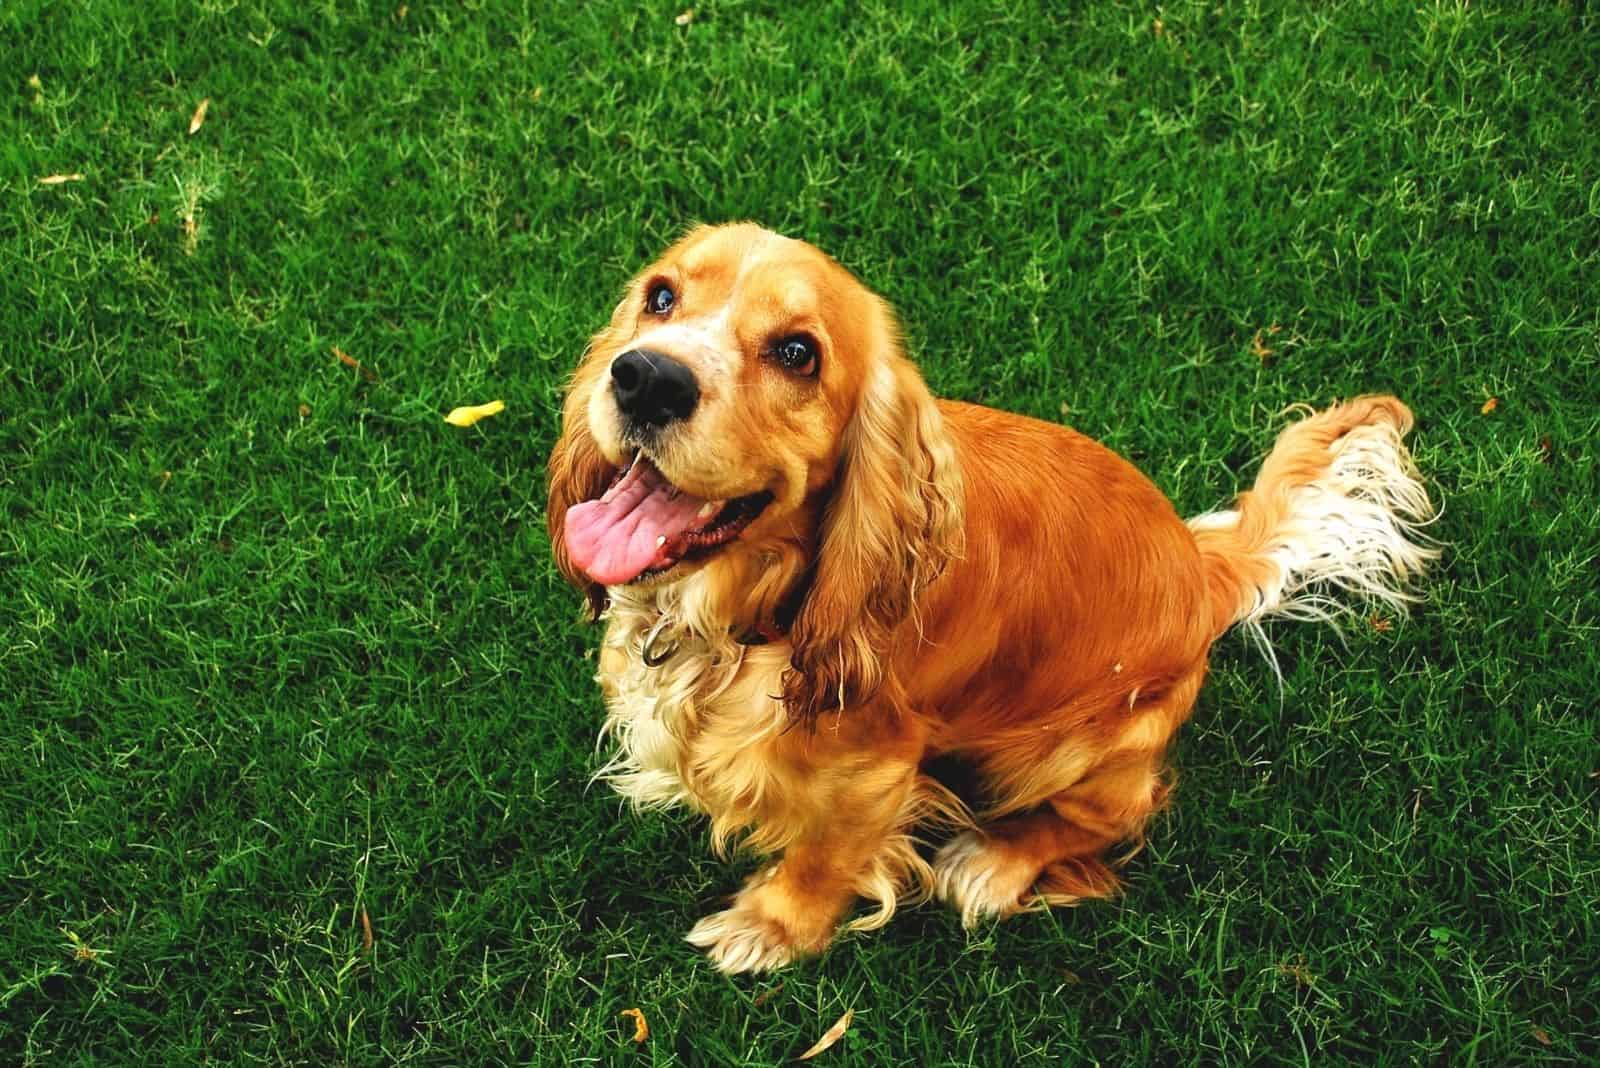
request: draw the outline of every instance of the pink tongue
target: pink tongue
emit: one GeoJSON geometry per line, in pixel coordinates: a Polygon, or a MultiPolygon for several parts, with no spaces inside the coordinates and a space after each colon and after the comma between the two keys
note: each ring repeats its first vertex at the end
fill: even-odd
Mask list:
{"type": "Polygon", "coordinates": [[[648,459],[640,455],[628,473],[601,498],[569,507],[564,520],[566,544],[571,560],[591,578],[604,585],[617,585],[631,581],[647,570],[666,566],[676,559],[668,552],[677,536],[706,524],[699,514],[706,501],[685,493],[677,492],[648,459]]]}

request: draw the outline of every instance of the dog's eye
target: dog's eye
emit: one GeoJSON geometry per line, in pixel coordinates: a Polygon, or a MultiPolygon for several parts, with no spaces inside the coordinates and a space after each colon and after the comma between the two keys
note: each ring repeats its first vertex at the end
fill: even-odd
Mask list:
{"type": "Polygon", "coordinates": [[[818,357],[816,343],[810,338],[801,335],[797,335],[781,339],[774,344],[772,351],[773,357],[786,369],[798,375],[809,377],[816,374],[818,369],[818,357]]]}
{"type": "Polygon", "coordinates": [[[676,303],[676,297],[671,287],[664,283],[657,283],[648,290],[646,302],[646,309],[653,315],[667,315],[676,303]]]}

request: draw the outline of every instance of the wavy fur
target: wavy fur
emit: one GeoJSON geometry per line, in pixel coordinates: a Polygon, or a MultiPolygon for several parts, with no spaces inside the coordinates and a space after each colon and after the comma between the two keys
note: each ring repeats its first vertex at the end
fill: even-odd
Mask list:
{"type": "Polygon", "coordinates": [[[776,858],[688,935],[725,972],[771,968],[825,949],[840,928],[866,930],[886,924],[900,904],[936,894],[968,922],[1107,896],[1172,788],[1166,750],[1200,693],[1213,640],[1235,623],[1257,631],[1269,618],[1326,619],[1343,610],[1342,593],[1404,609],[1411,582],[1436,555],[1421,529],[1436,514],[1403,443],[1411,413],[1392,397],[1363,397],[1290,425],[1234,508],[1183,521],[1156,488],[1126,461],[1070,429],[934,397],[906,355],[890,310],[838,264],[811,247],[747,225],[696,229],[637,277],[575,374],[550,470],[550,522],[556,562],[605,614],[598,677],[607,705],[601,744],[614,748],[597,774],[638,809],[684,804],[707,815],[714,852],[743,848],[776,858]],[[725,548],[628,585],[601,591],[574,570],[562,542],[565,509],[600,492],[634,448],[607,388],[609,363],[631,345],[665,350],[695,375],[701,398],[692,415],[649,441],[651,460],[674,486],[710,501],[770,493],[768,507],[725,548]],[[772,362],[773,342],[801,331],[822,354],[814,374],[792,374],[772,362]],[[967,765],[975,781],[971,809],[927,773],[931,760],[967,765]],[[662,283],[677,295],[669,319],[642,309],[645,290],[662,283]],[[930,827],[957,833],[929,859],[916,835],[930,827]]]}

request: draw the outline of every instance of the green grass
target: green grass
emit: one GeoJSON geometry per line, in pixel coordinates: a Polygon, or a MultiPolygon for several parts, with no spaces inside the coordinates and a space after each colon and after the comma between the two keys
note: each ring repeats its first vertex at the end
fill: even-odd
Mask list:
{"type": "Polygon", "coordinates": [[[700,0],[687,28],[663,4],[62,3],[10,0],[0,7],[0,1058],[7,1063],[784,1063],[851,1007],[853,1030],[820,1064],[1591,1063],[1600,1055],[1600,93],[1600,25],[1584,5],[1172,3],[1162,7],[747,3],[700,0]],[[600,712],[578,599],[553,573],[541,520],[542,476],[562,380],[626,277],[689,222],[746,217],[818,242],[895,303],[939,392],[1071,423],[1132,457],[1189,513],[1215,505],[1251,476],[1288,403],[1393,389],[1418,410],[1417,455],[1447,509],[1438,531],[1452,546],[1413,620],[1388,629],[1277,628],[1285,689],[1243,641],[1230,637],[1175,757],[1182,783],[1120,899],[964,934],[949,911],[927,906],[775,979],[720,978],[680,938],[744,871],[712,861],[696,820],[630,814],[588,778],[600,712]],[[499,397],[509,410],[466,432],[441,423],[449,406],[499,397]],[[645,1010],[652,1038],[636,1050],[619,1009],[645,1010]],[[329,354],[336,345],[375,372],[370,382],[329,354]]]}

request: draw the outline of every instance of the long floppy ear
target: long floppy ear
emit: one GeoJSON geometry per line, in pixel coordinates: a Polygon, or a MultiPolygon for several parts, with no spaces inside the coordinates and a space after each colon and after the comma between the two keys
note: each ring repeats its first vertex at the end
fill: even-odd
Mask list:
{"type": "Polygon", "coordinates": [[[597,618],[607,601],[605,589],[573,565],[565,541],[565,516],[570,507],[601,495],[617,470],[603,455],[588,426],[588,403],[596,382],[607,374],[608,362],[623,328],[628,308],[640,299],[637,279],[628,285],[605,325],[589,341],[564,395],[561,432],[547,465],[548,479],[546,509],[547,525],[555,564],[566,579],[585,593],[591,618],[597,618]]]}
{"type": "Polygon", "coordinates": [[[603,493],[615,469],[605,459],[588,430],[581,404],[574,405],[575,390],[569,395],[565,408],[562,434],[551,454],[548,466],[547,522],[554,560],[559,571],[586,594],[591,617],[597,616],[606,603],[605,588],[590,579],[573,565],[565,543],[565,514],[571,506],[596,497],[603,493]]]}
{"type": "Polygon", "coordinates": [[[845,435],[841,466],[823,517],[811,586],[789,633],[793,647],[792,668],[784,678],[784,701],[792,717],[809,723],[824,711],[854,707],[869,699],[884,682],[895,629],[915,611],[918,596],[962,550],[964,494],[960,471],[938,407],[917,369],[901,354],[891,327],[845,435]]]}
{"type": "Polygon", "coordinates": [[[591,618],[597,617],[607,601],[605,589],[573,565],[565,541],[565,516],[571,506],[594,498],[603,493],[616,470],[605,458],[588,428],[587,403],[595,376],[586,358],[569,385],[563,407],[562,431],[548,462],[548,482],[546,512],[549,535],[555,563],[562,575],[586,594],[591,618]]]}

